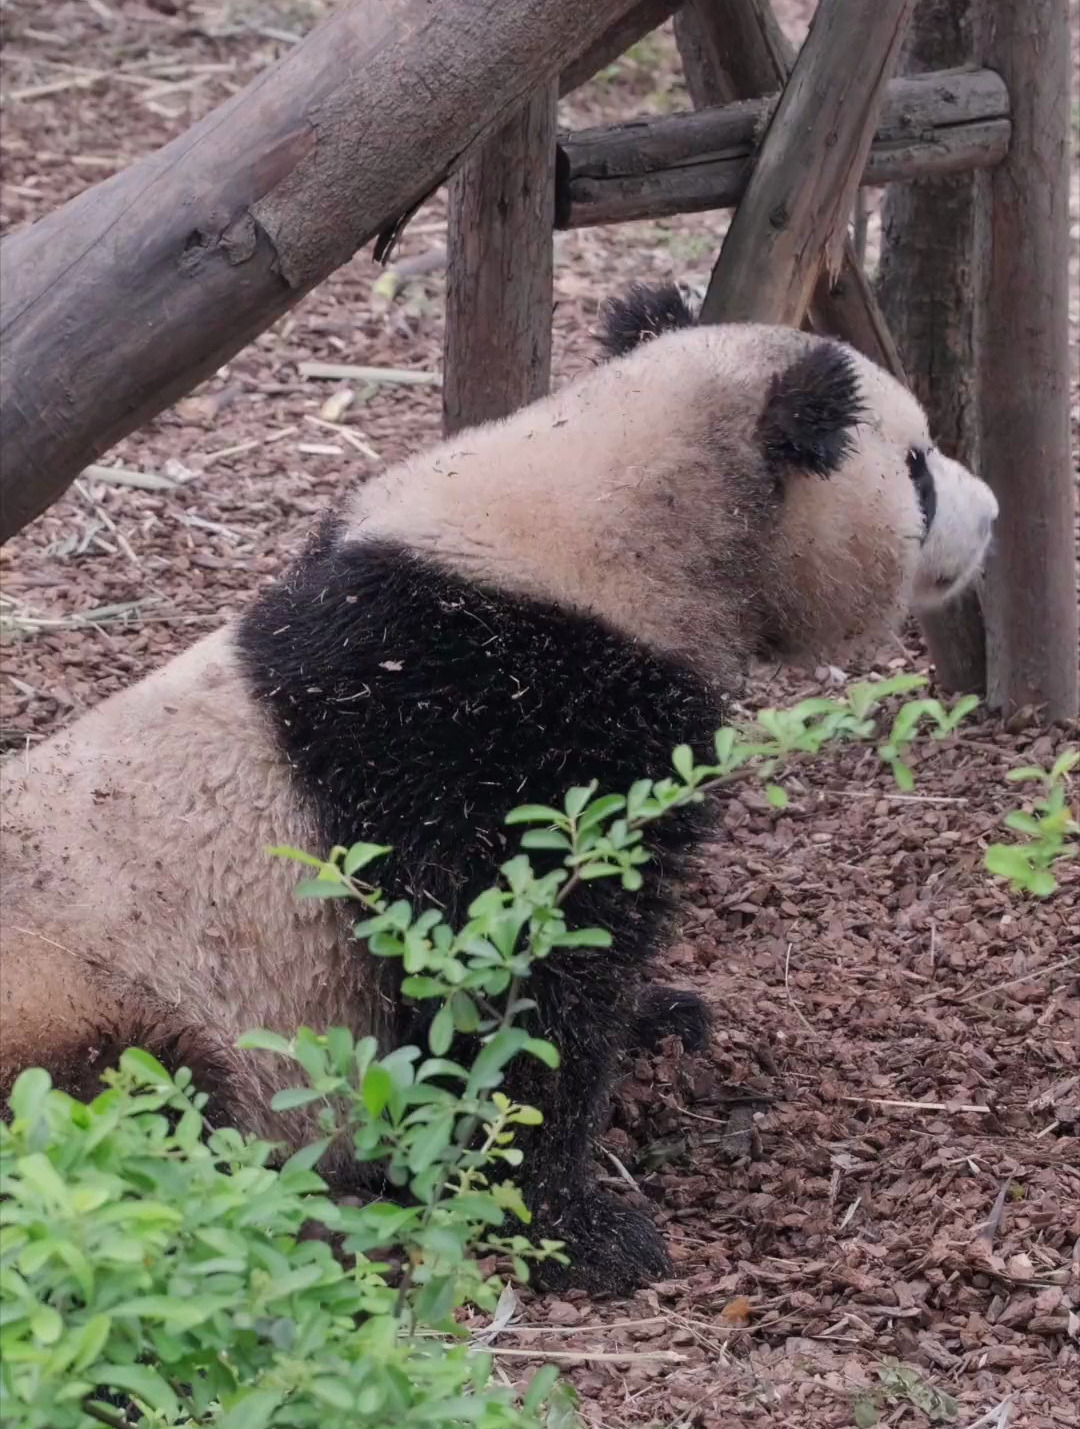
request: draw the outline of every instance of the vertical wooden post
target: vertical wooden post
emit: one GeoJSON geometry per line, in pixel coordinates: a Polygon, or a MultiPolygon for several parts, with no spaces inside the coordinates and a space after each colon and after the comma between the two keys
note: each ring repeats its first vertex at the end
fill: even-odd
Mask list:
{"type": "MultiPolygon", "coordinates": [[[[977,471],[979,459],[975,385],[974,313],[975,263],[975,177],[964,175],[889,185],[882,204],[882,251],[876,294],[896,339],[914,391],[927,410],[933,435],[945,452],[977,471]]],[[[986,693],[986,641],[979,594],[972,589],[944,611],[924,619],[923,624],[939,684],[948,691],[986,693]]],[[[972,0],[918,0],[905,51],[905,68],[912,73],[967,64],[972,56],[972,0]]]]}
{"type": "Polygon", "coordinates": [[[448,192],[448,267],[443,396],[444,429],[447,434],[504,416],[547,392],[550,380],[553,295],[553,239],[557,82],[546,85],[509,122],[474,148],[450,181],[448,192]]]}
{"type": "MultiPolygon", "coordinates": [[[[675,19],[675,32],[691,97],[696,107],[716,105],[772,94],[783,88],[794,60],[794,51],[779,25],[769,0],[685,0],[675,19]]],[[[810,306],[816,328],[842,338],[903,381],[905,377],[899,353],[851,243],[846,242],[838,276],[822,271],[810,306]]]]}
{"type": "Polygon", "coordinates": [[[985,600],[988,634],[988,690],[991,703],[1007,712],[1027,706],[1041,706],[1048,720],[1076,718],[1080,696],[1074,519],[1076,499],[1069,431],[1068,238],[1070,73],[1069,21],[1066,0],[980,0],[975,23],[976,60],[998,71],[1008,84],[1012,108],[1012,144],[1005,163],[978,178],[979,220],[986,246],[976,331],[982,471],[999,500],[1001,511],[987,575],[985,600]]]}

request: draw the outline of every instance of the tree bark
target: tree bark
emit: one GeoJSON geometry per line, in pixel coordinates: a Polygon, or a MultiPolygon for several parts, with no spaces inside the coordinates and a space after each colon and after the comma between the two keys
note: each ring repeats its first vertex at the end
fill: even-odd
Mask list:
{"type": "Polygon", "coordinates": [[[243,91],[178,139],[3,242],[0,254],[0,438],[5,456],[0,481],[0,539],[6,540],[59,496],[80,469],[212,372],[390,222],[442,182],[469,145],[503,124],[540,84],[548,83],[634,8],[631,0],[450,0],[352,0],[243,91]]]}
{"type": "Polygon", "coordinates": [[[443,392],[444,429],[448,435],[469,426],[503,417],[546,393],[550,383],[553,298],[553,221],[555,210],[555,149],[557,86],[549,82],[510,122],[471,149],[467,161],[451,178],[448,191],[448,263],[443,392]]]}
{"type": "Polygon", "coordinates": [[[1070,448],[1068,310],[1070,51],[1066,0],[979,0],[975,15],[975,58],[1002,73],[1012,98],[1013,132],[1010,156],[997,170],[976,180],[983,270],[976,323],[981,466],[1001,505],[984,597],[988,634],[988,696],[993,706],[1008,712],[1035,706],[1050,720],[1075,720],[1080,700],[1075,534],[1076,489],[1070,448]]]}
{"type": "MultiPolygon", "coordinates": [[[[754,98],[773,93],[785,86],[795,55],[774,14],[769,0],[686,0],[676,19],[676,31],[691,94],[696,104],[754,98]]],[[[815,327],[845,340],[904,381],[899,354],[851,243],[845,241],[840,274],[820,273],[810,309],[815,327]]]]}
{"type": "Polygon", "coordinates": [[[799,54],[765,136],[747,190],[733,218],[703,304],[702,319],[802,323],[823,265],[833,274],[842,264],[848,219],[869,148],[886,86],[915,0],[880,0],[872,8],[856,0],[820,0],[807,40],[799,54]]]}
{"type": "MultiPolygon", "coordinates": [[[[882,205],[882,252],[876,287],[879,301],[896,340],[913,389],[928,413],[932,433],[943,451],[977,471],[980,459],[976,408],[974,328],[975,228],[974,182],[971,174],[889,186],[882,205]]],[[[971,589],[944,611],[924,618],[922,623],[940,686],[950,692],[986,693],[986,639],[978,592],[971,589]]],[[[913,72],[970,62],[972,47],[970,0],[918,0],[904,54],[905,67],[913,72]]]]}
{"type": "Polygon", "coordinates": [[[675,18],[675,32],[692,101],[698,108],[764,96],[781,90],[794,61],[794,51],[777,20],[769,0],[685,0],[675,18]]]}
{"type": "MultiPolygon", "coordinates": [[[[560,211],[560,226],[575,227],[642,219],[735,206],[747,186],[758,144],[758,136],[772,100],[766,98],[564,134],[559,144],[563,155],[556,208],[560,211]]],[[[860,183],[871,185],[992,166],[1005,158],[1009,144],[1008,93],[1002,80],[991,71],[940,70],[890,82],[876,135],[860,183]]]]}

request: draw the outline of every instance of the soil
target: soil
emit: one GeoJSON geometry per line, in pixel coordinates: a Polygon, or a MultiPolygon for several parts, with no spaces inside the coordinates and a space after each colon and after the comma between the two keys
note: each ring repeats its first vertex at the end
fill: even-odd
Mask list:
{"type": "MultiPolygon", "coordinates": [[[[1018,794],[1003,778],[1010,766],[1051,761],[1077,733],[985,718],[919,756],[915,793],[902,795],[871,751],[852,749],[800,773],[782,814],[748,791],[726,801],[721,835],[702,863],[666,963],[673,979],[701,990],[716,1012],[716,1032],[708,1055],[642,1058],[621,1084],[600,1167],[614,1190],[652,1203],[673,1248],[676,1276],[622,1304],[518,1296],[513,1320],[491,1339],[495,1350],[558,1351],[591,1426],[810,1426],[963,1424],[1055,1429],[1080,1423],[1080,868],[1065,870],[1058,894],[1040,903],[1014,896],[982,871],[982,853],[1018,794]]],[[[395,294],[364,252],[201,387],[105,458],[168,484],[149,491],[87,478],[0,553],[4,670],[0,688],[3,740],[12,758],[219,623],[283,566],[316,513],[345,487],[436,437],[441,417],[436,387],[306,381],[297,364],[312,359],[437,373],[441,359],[443,275],[438,267],[403,281],[395,294]]],[[[285,50],[318,13],[311,0],[5,0],[2,229],[17,228],[179,133],[285,50]]],[[[590,330],[601,300],[633,279],[705,280],[727,219],[708,215],[558,237],[555,381],[564,381],[595,360],[590,330]]],[[[687,103],[669,30],[652,37],[563,105],[569,126],[664,112],[687,103]]],[[[752,692],[759,705],[835,688],[836,671],[760,673],[752,692]]],[[[444,203],[437,196],[410,223],[399,257],[413,259],[444,243],[444,203]]],[[[876,671],[926,669],[926,655],[914,630],[879,655],[876,671]]],[[[780,0],[777,10],[797,38],[813,6],[806,0],[780,0]]],[[[515,1378],[533,1365],[509,1354],[500,1364],[515,1378]]],[[[1074,284],[1071,318],[1075,358],[1080,304],[1074,284]]],[[[1080,199],[1073,189],[1074,277],[1080,199]]]]}

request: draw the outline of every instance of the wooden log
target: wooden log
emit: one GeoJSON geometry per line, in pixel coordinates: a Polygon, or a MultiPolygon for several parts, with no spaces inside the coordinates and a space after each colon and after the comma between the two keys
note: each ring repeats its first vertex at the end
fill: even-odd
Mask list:
{"type": "Polygon", "coordinates": [[[1080,688],[1075,540],[1076,487],[1070,449],[1068,311],[1070,54],[1068,8],[1063,0],[980,0],[975,13],[976,58],[1002,73],[1012,97],[1013,132],[1010,156],[999,168],[977,179],[980,227],[986,243],[976,329],[982,470],[1001,506],[984,598],[988,632],[988,697],[1006,713],[1034,705],[1051,721],[1077,718],[1080,688]]]}
{"type": "MultiPolygon", "coordinates": [[[[559,90],[560,97],[567,95],[619,58],[623,53],[668,19],[678,0],[638,0],[631,10],[618,18],[589,49],[573,60],[560,75],[559,90]]],[[[407,212],[398,214],[379,231],[374,248],[374,257],[377,262],[387,261],[400,239],[413,215],[430,194],[429,192],[407,212]]]]}
{"type": "Polygon", "coordinates": [[[443,417],[446,434],[504,416],[546,393],[550,383],[553,298],[553,229],[557,84],[549,83],[505,126],[470,149],[468,159],[451,178],[448,189],[448,273],[444,350],[443,417]]]}
{"type": "Polygon", "coordinates": [[[807,40],[797,58],[763,142],[747,188],[733,218],[703,304],[704,321],[751,319],[799,324],[807,312],[822,266],[835,273],[842,263],[847,225],[860,175],[864,168],[885,89],[915,0],[880,0],[872,7],[855,0],[820,0],[807,40]]]}
{"type": "Polygon", "coordinates": [[[692,102],[698,109],[779,92],[794,62],[794,53],[768,0],[686,0],[675,16],[675,33],[692,102]]]}
{"type": "MultiPolygon", "coordinates": [[[[878,300],[895,337],[914,392],[926,408],[934,437],[943,451],[977,471],[980,459],[976,408],[974,327],[975,253],[975,193],[971,174],[929,178],[918,175],[913,183],[889,186],[882,202],[882,249],[876,284],[878,300]]],[[[979,594],[972,588],[945,610],[924,618],[923,625],[939,686],[948,692],[986,693],[986,639],[979,594]]],[[[903,53],[903,63],[912,70],[969,63],[972,53],[970,0],[918,0],[903,53]]]]}
{"type": "Polygon", "coordinates": [[[0,252],[0,434],[4,455],[0,484],[0,539],[6,540],[57,497],[81,468],[208,375],[384,227],[442,181],[472,142],[495,129],[634,7],[630,0],[439,0],[351,0],[244,90],[171,143],[3,242],[0,252]]]}
{"type": "MultiPolygon", "coordinates": [[[[582,227],[736,206],[745,190],[772,99],[745,102],[579,131],[562,137],[560,144],[565,160],[560,178],[561,227],[582,227]]],[[[878,128],[860,182],[870,186],[991,167],[1004,159],[1009,144],[1008,92],[1001,78],[989,70],[946,69],[890,82],[878,128]]]]}
{"type": "MultiPolygon", "coordinates": [[[[768,0],[686,0],[676,20],[676,31],[695,104],[714,94],[713,103],[736,98],[753,98],[774,92],[784,86],[794,61],[794,50],[785,37],[768,0]]],[[[904,375],[899,355],[851,242],[845,241],[839,274],[823,271],[817,281],[810,312],[815,328],[844,339],[902,380],[904,375]]]]}

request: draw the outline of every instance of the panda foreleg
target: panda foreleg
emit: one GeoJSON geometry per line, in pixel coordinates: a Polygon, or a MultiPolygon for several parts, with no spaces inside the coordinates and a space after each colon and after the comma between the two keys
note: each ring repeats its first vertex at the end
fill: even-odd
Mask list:
{"type": "Polygon", "coordinates": [[[709,1043],[712,1021],[708,1006],[696,992],[656,983],[646,983],[640,994],[629,1038],[629,1048],[633,1051],[655,1051],[664,1037],[678,1036],[687,1052],[702,1052],[709,1043]]]}
{"type": "Polygon", "coordinates": [[[662,1239],[649,1212],[598,1188],[593,1177],[594,1140],[601,1129],[611,1086],[626,1048],[642,975],[637,967],[617,957],[553,956],[531,974],[529,993],[538,1003],[534,1030],[556,1043],[561,1063],[554,1072],[528,1057],[517,1058],[508,1069],[504,1090],[513,1100],[537,1106],[544,1115],[543,1125],[517,1139],[525,1154],[520,1187],[534,1218],[528,1232],[533,1241],[546,1238],[561,1240],[571,1263],[566,1269],[551,1263],[538,1267],[533,1279],[545,1290],[574,1285],[595,1294],[627,1294],[643,1284],[666,1277],[672,1269],[662,1239]]]}

